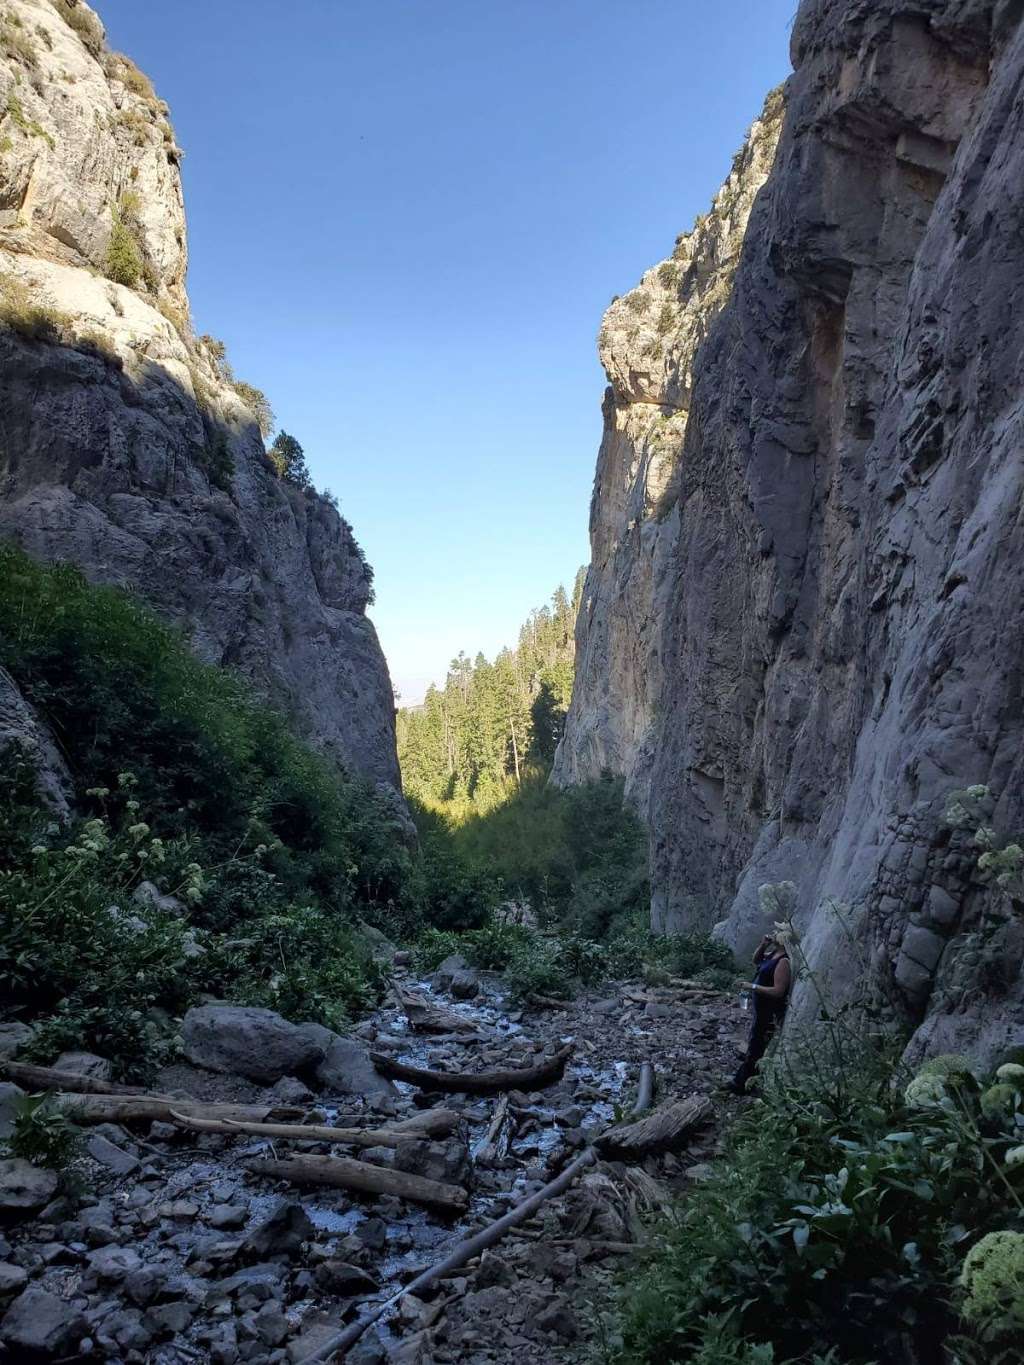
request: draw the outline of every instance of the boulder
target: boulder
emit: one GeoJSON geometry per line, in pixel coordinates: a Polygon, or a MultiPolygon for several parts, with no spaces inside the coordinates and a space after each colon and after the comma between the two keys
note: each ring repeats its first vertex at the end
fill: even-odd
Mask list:
{"type": "Polygon", "coordinates": [[[316,1283],[324,1293],[339,1297],[347,1297],[365,1294],[375,1294],[380,1286],[367,1272],[352,1264],[339,1259],[329,1259],[318,1266],[315,1272],[316,1283]]]}
{"type": "Polygon", "coordinates": [[[39,1168],[20,1158],[0,1160],[0,1217],[10,1219],[24,1217],[42,1208],[52,1200],[57,1190],[59,1182],[56,1172],[39,1168]]]}
{"type": "Polygon", "coordinates": [[[435,989],[446,991],[458,999],[473,999],[480,993],[480,977],[461,954],[455,953],[445,959],[436,970],[432,979],[435,989]]]}
{"type": "Polygon", "coordinates": [[[53,1064],[56,1070],[106,1082],[113,1079],[113,1066],[109,1061],[95,1054],[79,1051],[70,1051],[61,1054],[53,1064]]]}
{"type": "Polygon", "coordinates": [[[370,1059],[368,1047],[353,1039],[331,1034],[326,1030],[322,1030],[331,1040],[316,1070],[316,1078],[327,1093],[358,1095],[368,1098],[397,1099],[398,1092],[392,1083],[377,1073],[370,1059]]]}
{"type": "Polygon", "coordinates": [[[125,1151],[101,1134],[95,1132],[87,1139],[86,1150],[91,1158],[118,1176],[126,1176],[132,1174],[140,1165],[139,1159],[125,1151]]]}
{"type": "Polygon", "coordinates": [[[37,1358],[50,1359],[70,1354],[87,1330],[87,1322],[81,1311],[55,1295],[31,1286],[14,1300],[0,1324],[0,1340],[8,1347],[12,1361],[37,1358]]]}
{"type": "Polygon", "coordinates": [[[0,1082],[0,1139],[6,1139],[11,1135],[20,1102],[25,1098],[25,1092],[11,1082],[0,1082]]]}
{"type": "Polygon", "coordinates": [[[142,1268],[142,1261],[138,1253],[131,1248],[112,1245],[103,1247],[88,1254],[88,1262],[90,1269],[100,1280],[111,1283],[120,1283],[142,1268]]]}
{"type": "Polygon", "coordinates": [[[243,1076],[267,1084],[314,1068],[324,1055],[324,1044],[308,1032],[309,1026],[293,1025],[269,1009],[226,1005],[204,1005],[188,1010],[183,1022],[182,1033],[185,1055],[194,1064],[212,1071],[243,1076]]]}

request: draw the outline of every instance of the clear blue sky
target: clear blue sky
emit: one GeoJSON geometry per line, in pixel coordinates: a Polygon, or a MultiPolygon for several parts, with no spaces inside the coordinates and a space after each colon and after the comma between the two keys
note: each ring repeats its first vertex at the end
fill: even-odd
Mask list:
{"type": "Polygon", "coordinates": [[[707,207],[767,90],[788,74],[788,34],[797,0],[428,0],[175,0],[172,7],[133,0],[95,0],[113,46],[131,54],[170,103],[184,159],[191,253],[190,290],[196,327],[224,338],[238,374],[266,390],[282,425],[303,443],[316,483],[334,490],[377,572],[376,623],[403,701],[416,701],[460,648],[492,654],[514,639],[518,624],[587,558],[587,524],[604,382],[594,342],[604,307],[672,248],[674,237],[707,207]]]}

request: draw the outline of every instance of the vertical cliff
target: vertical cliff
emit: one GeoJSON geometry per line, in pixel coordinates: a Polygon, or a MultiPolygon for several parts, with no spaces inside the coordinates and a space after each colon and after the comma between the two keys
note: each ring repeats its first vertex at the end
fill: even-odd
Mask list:
{"type": "MultiPolygon", "coordinates": [[[[769,176],[749,215],[728,300],[715,308],[693,362],[683,437],[672,448],[661,504],[646,496],[649,441],[616,438],[625,388],[618,330],[605,360],[612,383],[592,517],[594,556],[579,643],[582,667],[557,772],[569,781],[607,765],[625,773],[650,826],[657,926],[717,920],[726,939],[745,952],[763,928],[755,890],[764,881],[794,880],[804,949],[839,998],[876,988],[918,1028],[915,1047],[958,1045],[989,1053],[1024,1027],[1022,922],[977,882],[975,850],[941,818],[949,791],[976,782],[993,791],[992,825],[1011,832],[1024,825],[1021,592],[1024,383],[1024,233],[1024,30],[1020,0],[803,1],[795,25],[784,124],[769,176]]],[[[671,388],[656,382],[651,396],[663,404],[671,388]]]]}
{"type": "Polygon", "coordinates": [[[255,411],[260,397],[234,380],[217,349],[191,331],[185,285],[187,246],[178,149],[165,105],[129,59],[108,51],[99,18],[82,0],[2,0],[0,30],[0,536],[13,537],[39,558],[71,560],[94,580],[130,585],[186,628],[203,658],[239,669],[294,718],[303,732],[350,767],[397,789],[393,697],[385,662],[366,612],[371,577],[350,529],[329,500],[279,479],[266,455],[255,411]]]}

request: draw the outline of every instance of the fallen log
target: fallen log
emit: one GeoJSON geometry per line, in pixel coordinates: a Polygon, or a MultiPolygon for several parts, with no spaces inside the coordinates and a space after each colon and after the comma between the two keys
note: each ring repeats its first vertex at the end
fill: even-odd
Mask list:
{"type": "Polygon", "coordinates": [[[477,1164],[487,1165],[506,1154],[508,1148],[512,1126],[509,1116],[509,1097],[505,1093],[497,1105],[486,1135],[474,1158],[477,1164]]]}
{"type": "Polygon", "coordinates": [[[411,1028],[416,1032],[471,1034],[480,1036],[478,1025],[455,1011],[434,1003],[415,993],[406,991],[393,983],[392,992],[398,1005],[405,1013],[411,1028]]]}
{"type": "Polygon", "coordinates": [[[563,1011],[570,1008],[572,1002],[558,999],[532,992],[527,998],[527,1004],[535,1008],[559,1010],[563,1011]]]}
{"type": "Polygon", "coordinates": [[[654,1078],[654,1068],[650,1062],[644,1062],[641,1067],[637,1100],[631,1112],[631,1117],[637,1117],[650,1109],[653,1100],[654,1078]]]}
{"type": "Polygon", "coordinates": [[[240,1136],[245,1135],[370,1147],[379,1146],[396,1147],[415,1137],[449,1136],[461,1121],[460,1116],[449,1110],[426,1111],[424,1117],[430,1121],[411,1128],[384,1127],[380,1129],[339,1127],[323,1125],[262,1122],[242,1122],[234,1120],[196,1117],[172,1110],[171,1121],[192,1130],[240,1136]]]}
{"type": "Polygon", "coordinates": [[[144,1096],[150,1093],[145,1088],[129,1086],[57,1069],[10,1061],[0,1063],[0,1073],[6,1074],[11,1081],[34,1093],[58,1091],[69,1093],[132,1096],[144,1096]]]}
{"type": "Polygon", "coordinates": [[[465,1189],[401,1171],[380,1167],[350,1158],[309,1155],[296,1155],[287,1159],[250,1161],[244,1164],[251,1173],[301,1185],[340,1188],[373,1195],[390,1195],[449,1213],[462,1214],[468,1209],[468,1195],[465,1189]]]}
{"type": "Polygon", "coordinates": [[[300,1360],[296,1365],[314,1365],[344,1353],[358,1341],[368,1327],[378,1320],[407,1294],[416,1295],[501,1240],[507,1232],[530,1219],[546,1201],[564,1192],[582,1171],[595,1163],[597,1156],[595,1147],[588,1147],[553,1180],[488,1226],[456,1246],[444,1260],[427,1269],[364,1317],[326,1341],[300,1360]]]}
{"type": "Polygon", "coordinates": [[[406,1065],[378,1052],[370,1052],[371,1062],[381,1074],[413,1084],[424,1090],[437,1090],[471,1094],[486,1094],[510,1090],[529,1091],[552,1083],[560,1079],[573,1050],[572,1045],[567,1045],[535,1066],[521,1069],[495,1070],[476,1073],[431,1071],[406,1065]]]}
{"type": "Polygon", "coordinates": [[[495,1244],[512,1228],[526,1219],[547,1200],[558,1195],[568,1188],[579,1173],[596,1160],[594,1148],[587,1148],[557,1178],[490,1225],[460,1244],[441,1262],[427,1269],[363,1318],[325,1342],[299,1361],[297,1365],[311,1365],[328,1360],[347,1351],[363,1334],[368,1327],[407,1295],[416,1295],[449,1272],[495,1244]]]}
{"type": "Polygon", "coordinates": [[[622,1159],[631,1159],[671,1149],[680,1143],[692,1130],[705,1122],[711,1117],[713,1110],[710,1100],[703,1096],[695,1096],[663,1106],[633,1123],[618,1126],[602,1133],[594,1142],[602,1156],[612,1156],[622,1159]]]}
{"type": "Polygon", "coordinates": [[[172,1121],[172,1111],[191,1118],[261,1122],[277,1119],[288,1120],[302,1116],[303,1110],[286,1106],[207,1103],[149,1095],[135,1096],[111,1096],[80,1094],[56,1094],[54,1103],[75,1122],[87,1124],[110,1122],[129,1123],[150,1120],[172,1121]]]}

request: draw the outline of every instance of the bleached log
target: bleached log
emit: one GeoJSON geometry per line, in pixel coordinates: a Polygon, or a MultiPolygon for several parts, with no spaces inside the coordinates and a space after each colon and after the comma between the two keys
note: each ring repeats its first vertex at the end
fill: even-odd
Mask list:
{"type": "Polygon", "coordinates": [[[134,1096],[144,1096],[150,1094],[145,1088],[124,1085],[72,1072],[11,1061],[0,1063],[0,1074],[4,1074],[13,1082],[34,1093],[59,1091],[69,1093],[134,1096]]]}
{"type": "Polygon", "coordinates": [[[128,1123],[150,1120],[172,1121],[173,1111],[190,1118],[223,1120],[228,1119],[244,1123],[264,1122],[276,1119],[287,1120],[302,1117],[302,1110],[286,1106],[206,1103],[150,1095],[134,1096],[110,1096],[79,1094],[56,1094],[54,1103],[75,1122],[86,1124],[109,1122],[128,1123]]]}
{"type": "Polygon", "coordinates": [[[447,1110],[426,1111],[424,1118],[429,1121],[412,1128],[385,1127],[380,1129],[335,1127],[326,1125],[253,1122],[241,1122],[228,1119],[214,1119],[191,1116],[172,1110],[171,1121],[193,1130],[239,1136],[243,1135],[371,1147],[377,1146],[396,1147],[416,1136],[430,1137],[450,1135],[461,1121],[459,1115],[447,1110]]]}
{"type": "Polygon", "coordinates": [[[250,1161],[246,1163],[247,1170],[257,1175],[284,1180],[300,1185],[340,1188],[371,1195],[390,1195],[448,1213],[459,1214],[467,1211],[469,1194],[462,1187],[442,1183],[402,1171],[381,1167],[349,1158],[311,1155],[296,1155],[287,1159],[250,1161]]]}
{"type": "Polygon", "coordinates": [[[667,1151],[682,1143],[689,1133],[709,1119],[714,1111],[709,1098],[702,1096],[693,1096],[686,1099],[665,1105],[635,1122],[618,1126],[603,1133],[596,1139],[596,1146],[603,1156],[631,1159],[658,1152],[667,1151]]]}
{"type": "Polygon", "coordinates": [[[452,1010],[428,1000],[422,996],[405,990],[393,983],[392,992],[400,1008],[404,1011],[412,1029],[418,1032],[432,1033],[471,1034],[480,1036],[479,1026],[469,1019],[452,1010]]]}

